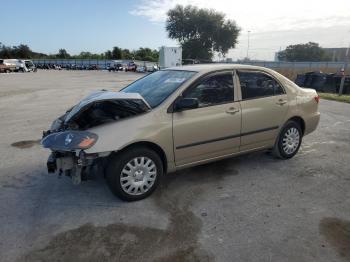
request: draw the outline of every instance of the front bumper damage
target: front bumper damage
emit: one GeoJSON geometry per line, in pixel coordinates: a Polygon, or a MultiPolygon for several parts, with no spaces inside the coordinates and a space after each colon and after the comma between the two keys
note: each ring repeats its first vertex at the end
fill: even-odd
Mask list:
{"type": "Polygon", "coordinates": [[[47,162],[47,167],[48,173],[56,173],[60,176],[63,174],[67,176],[71,177],[73,184],[79,184],[83,181],[88,180],[89,176],[99,170],[100,170],[103,165],[104,160],[108,153],[104,154],[87,154],[83,151],[80,151],[79,154],[72,152],[63,152],[53,151],[49,156],[47,162]]]}
{"type": "Polygon", "coordinates": [[[56,172],[60,175],[64,174],[71,177],[74,184],[80,184],[82,180],[87,180],[88,171],[100,161],[97,161],[101,158],[101,154],[93,153],[95,154],[87,154],[84,150],[94,144],[98,138],[96,134],[86,131],[65,130],[67,131],[60,131],[56,132],[48,131],[43,132],[43,137],[41,143],[43,147],[52,150],[47,161],[47,169],[49,173],[54,173],[56,172]]]}
{"type": "Polygon", "coordinates": [[[89,174],[94,167],[99,168],[105,166],[104,161],[111,152],[101,152],[92,154],[88,154],[84,151],[92,147],[98,139],[98,135],[89,131],[93,127],[117,121],[148,112],[151,108],[141,95],[137,93],[131,93],[115,92],[102,90],[92,93],[86,97],[53,122],[49,130],[43,132],[41,143],[43,147],[52,150],[47,162],[47,168],[49,173],[53,173],[58,172],[59,175],[64,174],[71,177],[74,184],[79,184],[83,180],[87,179],[89,174]]]}

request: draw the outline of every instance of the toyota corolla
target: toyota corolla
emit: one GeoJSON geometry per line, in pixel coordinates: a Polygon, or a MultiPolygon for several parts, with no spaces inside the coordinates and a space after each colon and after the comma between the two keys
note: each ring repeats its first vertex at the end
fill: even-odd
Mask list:
{"type": "Polygon", "coordinates": [[[126,201],[140,200],[150,195],[156,188],[164,174],[185,168],[259,150],[271,150],[275,156],[281,159],[288,159],[297,154],[303,137],[315,130],[319,122],[320,116],[318,109],[319,97],[315,90],[302,88],[278,73],[267,68],[244,65],[231,65],[210,64],[178,67],[154,72],[130,84],[119,92],[101,91],[91,94],[54,121],[50,129],[43,134],[42,145],[51,150],[47,165],[49,172],[57,172],[67,174],[77,184],[86,178],[92,168],[96,168],[104,173],[108,184],[115,195],[126,201]]]}

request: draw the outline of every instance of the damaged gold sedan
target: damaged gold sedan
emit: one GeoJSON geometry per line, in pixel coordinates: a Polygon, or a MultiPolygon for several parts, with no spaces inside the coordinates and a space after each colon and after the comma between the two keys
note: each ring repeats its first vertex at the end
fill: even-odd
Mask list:
{"type": "Polygon", "coordinates": [[[275,156],[284,159],[292,158],[298,151],[303,137],[316,129],[320,116],[318,109],[319,97],[315,90],[301,88],[283,76],[270,69],[245,65],[230,65],[211,64],[179,67],[159,71],[148,75],[132,83],[119,92],[101,91],[92,94],[54,121],[50,129],[44,132],[42,145],[52,151],[47,164],[49,172],[60,172],[72,177],[74,183],[79,184],[93,166],[104,172],[109,186],[118,197],[127,201],[139,200],[148,196],[155,190],[163,174],[185,168],[257,150],[272,150],[275,156]]]}

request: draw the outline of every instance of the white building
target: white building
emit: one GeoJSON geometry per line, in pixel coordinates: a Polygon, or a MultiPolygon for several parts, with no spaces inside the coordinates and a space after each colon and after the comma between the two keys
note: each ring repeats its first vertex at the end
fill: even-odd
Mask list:
{"type": "Polygon", "coordinates": [[[169,67],[180,66],[182,65],[182,48],[180,47],[167,47],[163,46],[160,48],[159,57],[159,65],[161,69],[169,67]]]}

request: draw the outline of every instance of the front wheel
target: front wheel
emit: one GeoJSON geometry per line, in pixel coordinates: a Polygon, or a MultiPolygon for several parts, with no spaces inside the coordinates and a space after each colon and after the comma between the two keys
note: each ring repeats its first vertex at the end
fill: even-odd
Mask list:
{"type": "Polygon", "coordinates": [[[297,122],[293,121],[288,121],[282,129],[277,140],[275,144],[274,151],[274,155],[279,158],[284,159],[288,159],[293,157],[298,151],[300,147],[302,140],[302,131],[299,124],[297,122]]]}
{"type": "Polygon", "coordinates": [[[161,159],[156,152],[146,147],[134,147],[118,154],[112,156],[106,170],[106,176],[108,184],[113,193],[121,199],[127,201],[134,201],[143,199],[153,193],[159,183],[160,179],[163,174],[163,167],[161,159]]]}

